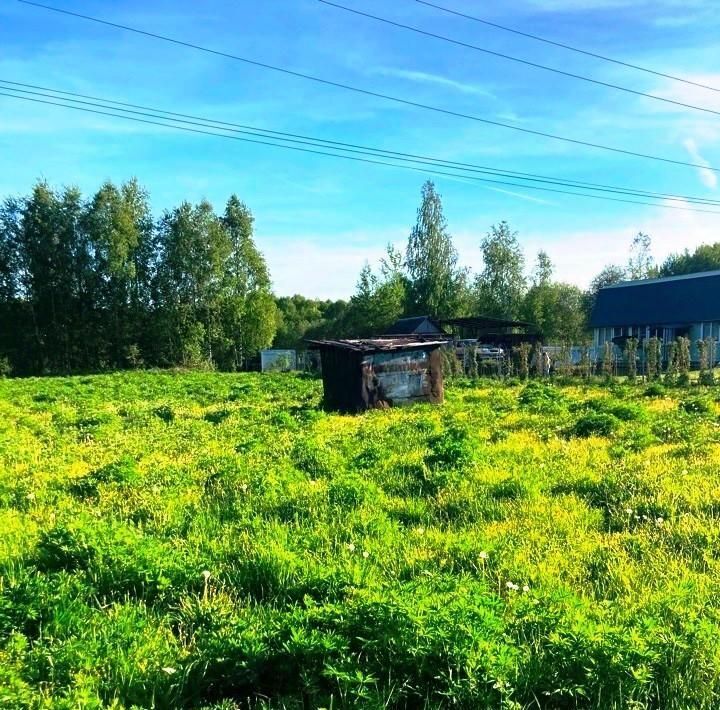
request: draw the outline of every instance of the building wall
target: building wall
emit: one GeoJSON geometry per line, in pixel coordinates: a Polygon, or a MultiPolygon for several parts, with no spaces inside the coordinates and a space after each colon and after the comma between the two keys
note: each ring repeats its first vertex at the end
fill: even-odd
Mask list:
{"type": "MultiPolygon", "coordinates": [[[[606,342],[616,337],[628,336],[642,339],[652,337],[660,337],[665,345],[672,343],[676,338],[678,329],[654,326],[641,325],[632,327],[609,327],[595,328],[593,332],[593,343],[598,352],[601,352],[606,342]]],[[[689,325],[689,331],[687,335],[691,342],[691,357],[693,361],[697,361],[699,356],[696,344],[698,340],[713,337],[716,341],[720,341],[720,322],[693,323],[689,325]]],[[[720,347],[718,347],[717,357],[720,357],[720,347]]],[[[620,354],[620,349],[616,347],[618,354],[620,354]]]]}

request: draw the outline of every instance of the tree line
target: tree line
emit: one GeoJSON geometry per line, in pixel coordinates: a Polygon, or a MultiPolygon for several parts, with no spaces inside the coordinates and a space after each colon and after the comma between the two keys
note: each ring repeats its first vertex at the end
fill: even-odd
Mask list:
{"type": "Polygon", "coordinates": [[[133,179],[121,185],[105,182],[95,194],[85,199],[77,188],[54,189],[39,181],[28,196],[6,199],[0,207],[0,370],[22,374],[53,374],[146,366],[214,367],[231,371],[252,366],[259,350],[266,347],[298,348],[310,337],[362,337],[385,332],[396,319],[413,314],[445,318],[477,314],[536,322],[550,343],[580,343],[587,338],[587,319],[598,289],[621,280],[720,268],[720,243],[672,255],[659,267],[652,261],[650,237],[641,233],[633,240],[627,265],[604,267],[586,291],[554,279],[553,266],[546,252],[540,251],[529,274],[517,233],[504,221],[492,226],[479,245],[483,267],[475,276],[461,264],[444,215],[442,200],[431,180],[423,184],[417,218],[403,251],[390,246],[377,266],[364,265],[349,302],[274,296],[268,267],[253,238],[253,213],[233,194],[219,215],[208,202],[183,203],[154,219],[147,192],[133,179]]]}
{"type": "Polygon", "coordinates": [[[410,233],[404,254],[391,246],[375,270],[368,263],[361,271],[354,294],[348,302],[311,301],[298,296],[278,302],[281,324],[278,340],[286,347],[300,345],[304,337],[319,337],[327,334],[363,336],[384,332],[397,318],[413,315],[428,315],[439,318],[479,315],[527,321],[538,325],[548,343],[581,345],[589,339],[588,320],[599,288],[625,280],[650,278],[720,268],[720,244],[700,246],[694,253],[686,252],[671,255],[660,267],[654,263],[650,237],[640,231],[631,242],[627,263],[623,265],[611,264],[604,267],[586,290],[554,279],[554,267],[546,252],[539,251],[528,275],[528,265],[516,231],[505,220],[492,226],[479,244],[483,268],[475,275],[461,265],[443,211],[441,197],[429,180],[423,187],[416,222],[410,233]]]}
{"type": "Polygon", "coordinates": [[[277,310],[265,261],[253,242],[253,214],[236,196],[232,196],[219,216],[206,200],[194,205],[186,202],[153,220],[147,194],[134,179],[119,186],[107,182],[88,200],[75,187],[57,191],[39,181],[27,197],[6,199],[0,208],[0,352],[4,365],[18,374],[62,373],[144,366],[198,366],[210,364],[225,369],[239,369],[262,347],[269,346],[276,332],[277,310]]]}

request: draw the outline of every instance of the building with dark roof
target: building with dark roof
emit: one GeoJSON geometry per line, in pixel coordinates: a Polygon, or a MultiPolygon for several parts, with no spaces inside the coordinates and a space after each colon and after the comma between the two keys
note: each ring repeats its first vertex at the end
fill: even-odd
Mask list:
{"type": "Polygon", "coordinates": [[[688,337],[693,345],[697,340],[712,337],[720,340],[720,270],[662,278],[622,282],[602,289],[598,292],[590,320],[596,347],[602,347],[608,340],[621,348],[627,338],[632,337],[642,340],[658,336],[666,345],[679,337],[688,337]]]}
{"type": "Polygon", "coordinates": [[[399,336],[420,335],[444,335],[441,325],[435,320],[429,316],[412,316],[398,319],[387,331],[385,335],[399,336]]]}

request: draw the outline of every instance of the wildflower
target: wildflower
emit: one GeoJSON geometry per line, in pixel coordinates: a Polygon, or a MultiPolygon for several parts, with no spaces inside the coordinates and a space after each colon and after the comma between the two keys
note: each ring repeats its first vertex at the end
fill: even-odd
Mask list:
{"type": "Polygon", "coordinates": [[[656,519],[656,523],[658,526],[662,526],[664,523],[664,519],[663,517],[659,517],[656,519]]]}
{"type": "Polygon", "coordinates": [[[206,582],[208,582],[207,581],[211,575],[211,572],[208,570],[203,570],[202,575],[206,582]]]}
{"type": "Polygon", "coordinates": [[[246,483],[242,483],[244,484],[241,484],[240,489],[241,489],[243,493],[247,493],[248,489],[248,485],[246,483]]]}
{"type": "Polygon", "coordinates": [[[522,590],[526,593],[530,591],[530,587],[527,584],[523,586],[522,590]]]}
{"type": "Polygon", "coordinates": [[[479,554],[479,558],[485,560],[486,558],[487,560],[489,556],[487,552],[483,551],[482,550],[479,554]]]}
{"type": "Polygon", "coordinates": [[[425,531],[425,529],[424,527],[421,527],[417,528],[417,533],[420,535],[424,535],[425,531]]]}
{"type": "Polygon", "coordinates": [[[367,551],[363,551],[362,555],[364,559],[367,559],[369,556],[369,552],[367,551]]]}
{"type": "Polygon", "coordinates": [[[629,515],[632,515],[633,511],[633,509],[632,508],[628,508],[624,511],[629,515]]]}
{"type": "Polygon", "coordinates": [[[347,543],[347,548],[351,553],[355,551],[355,547],[354,543],[349,543],[348,545],[347,543]]]}
{"type": "Polygon", "coordinates": [[[642,514],[642,519],[643,521],[647,521],[648,520],[648,516],[644,514],[643,516],[642,514]]]}
{"type": "Polygon", "coordinates": [[[506,582],[506,586],[509,590],[518,591],[520,587],[516,584],[510,581],[506,582]]]}
{"type": "Polygon", "coordinates": [[[171,675],[177,672],[175,668],[169,667],[163,667],[162,670],[169,675],[171,675]]]}

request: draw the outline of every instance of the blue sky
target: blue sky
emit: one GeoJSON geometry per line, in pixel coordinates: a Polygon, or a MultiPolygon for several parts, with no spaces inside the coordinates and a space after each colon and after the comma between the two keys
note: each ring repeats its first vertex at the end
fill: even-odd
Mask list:
{"type": "MultiPolygon", "coordinates": [[[[210,199],[219,211],[233,191],[246,201],[256,216],[256,240],[268,259],[277,293],[348,298],[364,261],[376,262],[388,241],[402,247],[413,224],[424,174],[366,165],[172,131],[0,97],[0,196],[25,193],[39,176],[56,185],[77,184],[88,194],[107,178],[119,182],[135,175],[149,191],[157,213],[184,200],[210,199]]],[[[0,77],[219,119],[502,168],[658,191],[720,198],[714,173],[619,156],[365,97],[6,0],[0,7],[0,77]]],[[[349,84],[533,129],[682,160],[720,166],[720,116],[680,108],[543,72],[373,22],[309,0],[230,0],[125,2],[53,0],[58,6],[349,84]]],[[[538,249],[545,249],[556,264],[556,277],[584,286],[605,263],[626,261],[629,242],[639,229],[651,234],[659,260],[672,251],[720,238],[720,216],[598,201],[435,177],[462,261],[476,270],[481,267],[478,245],[490,225],[505,219],[517,230],[530,265],[538,249]]],[[[720,5],[714,0],[517,0],[511,3],[444,0],[440,4],[638,64],[720,87],[720,5]]],[[[346,0],[345,4],[501,52],[720,111],[720,94],[599,61],[443,14],[409,0],[346,0]]]]}

